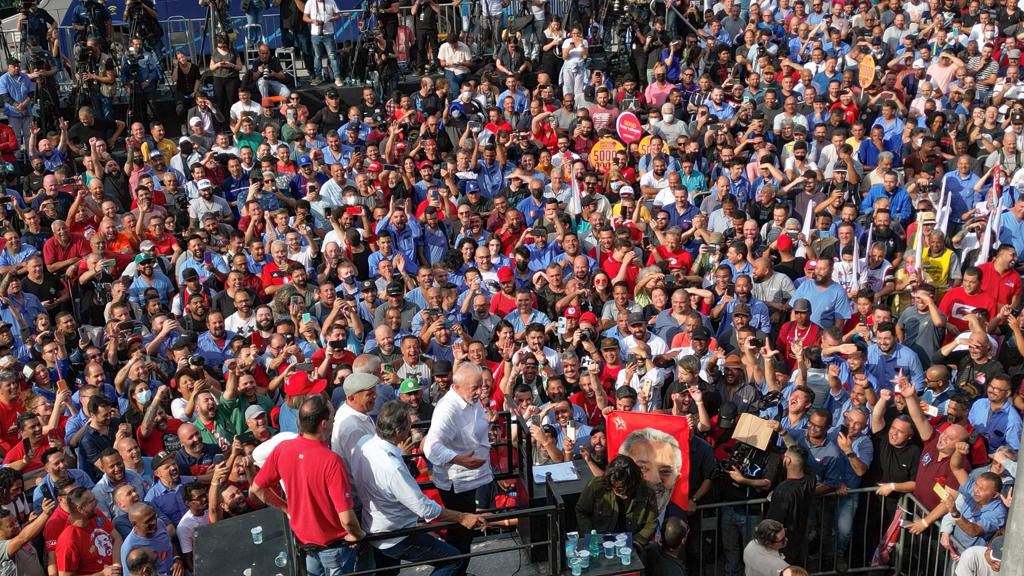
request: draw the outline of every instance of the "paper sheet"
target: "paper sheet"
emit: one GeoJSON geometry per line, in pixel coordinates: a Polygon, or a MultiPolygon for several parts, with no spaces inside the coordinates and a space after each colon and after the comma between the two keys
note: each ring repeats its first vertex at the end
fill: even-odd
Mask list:
{"type": "Polygon", "coordinates": [[[545,482],[547,473],[550,473],[554,482],[561,482],[577,480],[578,476],[573,461],[560,463],[536,466],[533,467],[533,476],[534,482],[539,483],[545,482]]]}

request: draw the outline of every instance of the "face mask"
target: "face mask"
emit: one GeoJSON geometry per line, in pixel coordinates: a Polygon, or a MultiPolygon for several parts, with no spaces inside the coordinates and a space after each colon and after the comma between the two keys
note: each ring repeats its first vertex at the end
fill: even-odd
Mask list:
{"type": "Polygon", "coordinates": [[[531,195],[535,198],[540,198],[542,197],[544,192],[543,189],[532,189],[531,191],[531,195]]]}
{"type": "Polygon", "coordinates": [[[923,138],[915,138],[913,142],[915,146],[920,147],[923,141],[923,138]]]}
{"type": "Polygon", "coordinates": [[[613,192],[614,190],[616,193],[621,186],[621,183],[619,182],[612,182],[610,186],[613,192]]]}
{"type": "Polygon", "coordinates": [[[135,398],[139,403],[143,405],[148,404],[152,397],[152,390],[148,389],[139,392],[135,394],[135,398]]]}
{"type": "Polygon", "coordinates": [[[132,163],[136,166],[141,166],[143,163],[143,159],[141,158],[133,158],[132,163]]]}
{"type": "Polygon", "coordinates": [[[343,279],[345,284],[352,285],[356,284],[356,279],[354,275],[349,275],[351,276],[347,276],[343,279]]]}
{"type": "Polygon", "coordinates": [[[343,197],[343,203],[348,206],[352,206],[356,204],[356,199],[354,196],[348,195],[343,197]]]}
{"type": "Polygon", "coordinates": [[[470,101],[472,96],[470,92],[462,92],[460,98],[463,102],[468,102],[470,101]]]}
{"type": "Polygon", "coordinates": [[[524,261],[517,261],[516,264],[517,269],[521,272],[525,272],[528,268],[529,263],[524,261]]]}

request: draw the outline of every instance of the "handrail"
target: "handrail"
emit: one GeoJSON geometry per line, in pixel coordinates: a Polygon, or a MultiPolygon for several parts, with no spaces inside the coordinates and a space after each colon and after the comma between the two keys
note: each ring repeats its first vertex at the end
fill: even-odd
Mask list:
{"type": "MultiPolygon", "coordinates": [[[[547,540],[529,542],[512,546],[505,546],[497,549],[472,552],[444,557],[444,560],[458,560],[524,550],[545,546],[549,547],[549,566],[553,574],[557,574],[561,562],[558,549],[561,545],[560,523],[559,516],[565,505],[555,492],[549,475],[546,485],[547,499],[555,503],[542,506],[498,513],[488,516],[489,521],[509,520],[544,514],[548,516],[550,530],[547,540]]],[[[458,526],[457,522],[439,522],[422,524],[407,528],[367,535],[362,541],[367,542],[403,537],[426,532],[435,532],[442,529],[458,526]]],[[[402,569],[435,564],[437,559],[400,564],[402,569]]],[[[367,576],[378,573],[377,568],[349,573],[349,576],[367,576]]]]}

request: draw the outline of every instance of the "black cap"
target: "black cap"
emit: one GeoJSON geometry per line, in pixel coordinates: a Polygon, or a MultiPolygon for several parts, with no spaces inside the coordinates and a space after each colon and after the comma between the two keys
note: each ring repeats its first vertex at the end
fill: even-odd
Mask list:
{"type": "Polygon", "coordinates": [[[732,313],[733,316],[742,315],[750,317],[751,315],[751,310],[749,305],[745,303],[737,303],[734,307],[732,313]]]}
{"type": "Polygon", "coordinates": [[[404,291],[404,287],[401,282],[394,281],[388,284],[386,290],[386,296],[401,296],[404,291]]]}
{"type": "Polygon", "coordinates": [[[724,401],[720,407],[718,425],[724,429],[731,429],[736,425],[736,421],[738,417],[738,409],[736,404],[730,401],[724,401]]]}
{"type": "Polygon", "coordinates": [[[367,280],[362,283],[361,287],[361,291],[364,292],[372,291],[377,292],[377,287],[375,282],[371,280],[367,280]]]}
{"type": "Polygon", "coordinates": [[[629,312],[627,319],[629,325],[642,324],[646,321],[642,312],[629,312]]]}
{"type": "Polygon", "coordinates": [[[710,341],[711,337],[710,332],[706,328],[702,326],[697,326],[691,333],[691,340],[697,340],[710,341]]]}
{"type": "Polygon", "coordinates": [[[199,279],[199,275],[197,271],[193,268],[186,268],[182,274],[183,279],[187,281],[192,280],[199,279]]]}
{"type": "Polygon", "coordinates": [[[451,362],[446,360],[440,360],[435,362],[434,363],[432,369],[432,376],[446,376],[451,374],[453,366],[451,362]]]}

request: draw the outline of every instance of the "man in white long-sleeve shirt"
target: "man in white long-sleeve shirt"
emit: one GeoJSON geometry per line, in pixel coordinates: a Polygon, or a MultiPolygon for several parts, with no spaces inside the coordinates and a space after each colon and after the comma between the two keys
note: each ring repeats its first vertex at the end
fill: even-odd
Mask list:
{"type": "MultiPolygon", "coordinates": [[[[456,522],[466,529],[478,528],[485,523],[483,516],[444,508],[423,494],[403,458],[403,452],[412,446],[411,408],[407,404],[393,400],[383,405],[376,421],[376,435],[363,437],[352,456],[353,483],[363,504],[363,522],[371,533],[387,532],[416,526],[421,518],[428,523],[435,520],[456,522]]],[[[419,533],[409,536],[372,542],[386,557],[397,562],[403,560],[411,562],[435,560],[433,576],[447,576],[465,570],[466,560],[444,560],[461,553],[452,546],[429,534],[419,533]]],[[[377,568],[382,567],[378,560],[377,568]]]]}
{"type": "Polygon", "coordinates": [[[344,378],[343,389],[346,396],[345,401],[336,412],[331,437],[331,449],[345,460],[347,466],[351,467],[351,457],[361,439],[365,436],[375,434],[374,423],[368,414],[373,409],[376,399],[376,386],[379,380],[376,375],[356,372],[344,378]]]}
{"type": "MultiPolygon", "coordinates": [[[[476,489],[494,482],[489,459],[490,445],[488,435],[488,421],[480,400],[482,381],[482,372],[480,368],[468,363],[462,363],[455,372],[451,388],[436,405],[424,446],[424,453],[433,466],[433,479],[446,508],[462,512],[474,512],[476,508],[476,489]]],[[[463,553],[469,553],[473,532],[460,526],[448,531],[447,542],[463,553]]],[[[465,574],[465,566],[454,574],[461,576],[465,574]]]]}

